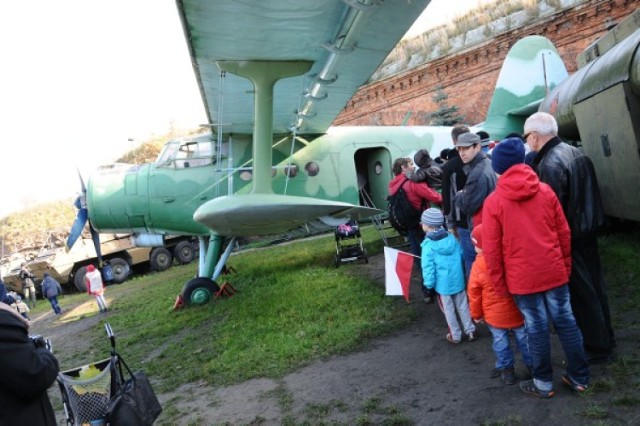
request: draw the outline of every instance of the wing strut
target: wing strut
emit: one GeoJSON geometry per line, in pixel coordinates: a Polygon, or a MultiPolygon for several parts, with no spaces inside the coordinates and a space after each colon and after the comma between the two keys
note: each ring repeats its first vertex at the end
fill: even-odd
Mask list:
{"type": "Polygon", "coordinates": [[[252,194],[269,194],[273,192],[271,186],[272,151],[273,131],[273,89],[276,82],[281,79],[305,73],[313,66],[310,61],[218,61],[217,64],[220,69],[250,79],[254,85],[255,93],[255,117],[254,126],[253,157],[254,169],[252,194]]]}

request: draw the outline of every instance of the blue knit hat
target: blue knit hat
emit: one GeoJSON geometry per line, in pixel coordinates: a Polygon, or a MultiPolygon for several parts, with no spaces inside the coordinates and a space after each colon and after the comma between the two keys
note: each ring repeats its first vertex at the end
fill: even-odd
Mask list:
{"type": "Polygon", "coordinates": [[[492,167],[495,172],[502,175],[512,166],[516,164],[524,163],[525,151],[524,145],[521,139],[513,137],[502,140],[500,143],[498,143],[491,153],[491,157],[492,167]]]}
{"type": "Polygon", "coordinates": [[[429,208],[422,213],[421,218],[421,223],[430,227],[436,228],[442,226],[444,222],[444,218],[443,214],[440,209],[434,208],[429,208]]]}

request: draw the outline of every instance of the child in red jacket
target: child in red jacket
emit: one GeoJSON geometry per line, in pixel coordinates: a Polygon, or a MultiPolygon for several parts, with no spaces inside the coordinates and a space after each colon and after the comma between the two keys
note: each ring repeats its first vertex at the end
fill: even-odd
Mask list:
{"type": "Polygon", "coordinates": [[[471,270],[468,286],[468,293],[469,305],[472,319],[476,322],[486,322],[493,338],[493,350],[496,357],[495,372],[499,372],[502,383],[512,385],[516,383],[514,364],[515,360],[510,341],[509,332],[512,331],[517,345],[522,355],[522,361],[531,372],[532,361],[528,346],[526,330],[523,317],[511,296],[507,297],[500,296],[495,293],[494,287],[489,278],[485,259],[482,253],[482,224],[474,227],[471,237],[477,254],[471,270]]]}

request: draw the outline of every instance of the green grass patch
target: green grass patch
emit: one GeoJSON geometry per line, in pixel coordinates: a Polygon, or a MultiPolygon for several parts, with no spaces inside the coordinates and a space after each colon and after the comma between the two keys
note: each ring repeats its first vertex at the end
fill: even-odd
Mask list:
{"type": "MultiPolygon", "coordinates": [[[[106,296],[111,301],[108,319],[116,333],[118,350],[131,365],[142,368],[156,381],[158,392],[174,389],[181,384],[199,380],[218,385],[241,382],[252,378],[263,377],[276,379],[312,360],[350,351],[362,346],[368,339],[385,334],[409,322],[416,314],[399,298],[384,297],[384,287],[357,273],[357,264],[334,268],[335,240],[333,234],[254,251],[238,252],[227,261],[237,272],[220,278],[229,281],[239,292],[233,297],[220,299],[201,307],[190,307],[174,312],[170,309],[182,287],[194,274],[194,265],[174,267],[164,273],[150,274],[107,289],[106,296]]],[[[92,346],[106,357],[110,351],[101,322],[91,332],[92,346]]],[[[382,247],[377,230],[364,227],[363,236],[369,253],[380,252],[382,247]]],[[[65,296],[65,302],[72,303],[78,298],[87,299],[86,295],[65,296]]],[[[90,362],[94,359],[77,360],[78,354],[74,354],[75,363],[90,362]]]]}

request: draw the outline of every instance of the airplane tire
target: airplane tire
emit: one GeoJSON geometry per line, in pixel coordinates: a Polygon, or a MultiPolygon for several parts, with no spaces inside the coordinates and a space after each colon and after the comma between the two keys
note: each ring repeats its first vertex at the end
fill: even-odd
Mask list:
{"type": "Polygon", "coordinates": [[[113,279],[112,281],[117,284],[119,284],[127,280],[129,276],[130,272],[130,266],[127,261],[121,258],[113,258],[109,260],[112,269],[113,279]]]}
{"type": "Polygon", "coordinates": [[[84,281],[87,270],[86,271],[86,266],[81,266],[75,273],[73,278],[75,287],[81,292],[85,292],[87,291],[85,281],[84,281]]]}
{"type": "Polygon", "coordinates": [[[181,241],[174,247],[173,252],[174,258],[181,264],[189,264],[194,260],[195,256],[195,250],[191,242],[187,241],[181,241]]]}
{"type": "Polygon", "coordinates": [[[168,269],[172,266],[173,262],[173,257],[170,251],[164,247],[156,247],[151,251],[150,258],[150,264],[152,269],[159,272],[164,271],[168,269]]]}
{"type": "Polygon", "coordinates": [[[214,296],[214,294],[220,290],[219,286],[211,279],[204,277],[198,277],[187,282],[183,288],[182,293],[183,299],[186,304],[193,305],[203,305],[209,302],[214,296]]]}

